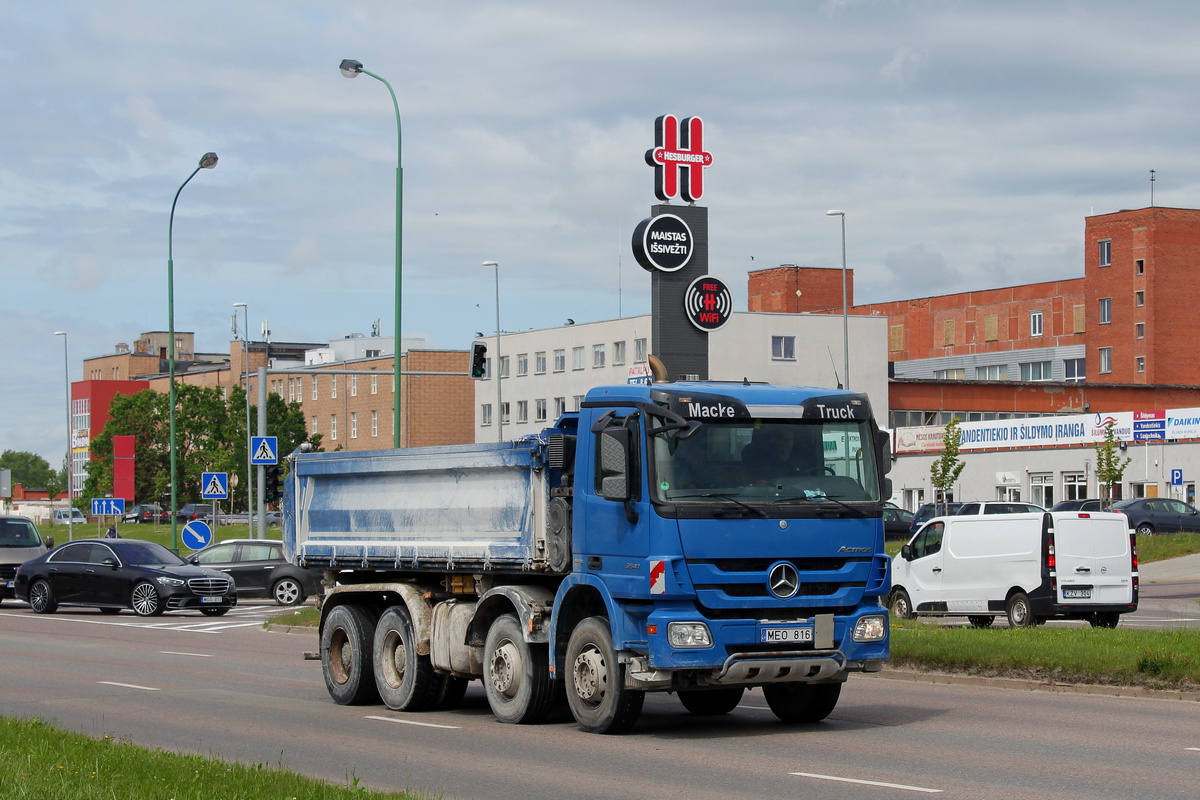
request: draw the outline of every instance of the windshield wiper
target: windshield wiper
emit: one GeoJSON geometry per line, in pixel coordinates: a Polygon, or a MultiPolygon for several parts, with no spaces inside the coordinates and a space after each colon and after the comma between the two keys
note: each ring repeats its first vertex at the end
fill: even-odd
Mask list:
{"type": "Polygon", "coordinates": [[[782,503],[802,501],[811,502],[821,502],[828,501],[838,505],[861,516],[866,516],[862,509],[851,505],[841,500],[838,496],[830,495],[820,492],[812,492],[802,496],[779,498],[772,501],[772,505],[782,503]]]}
{"type": "Polygon", "coordinates": [[[749,505],[728,494],[711,492],[705,493],[677,495],[672,498],[667,499],[690,498],[708,498],[725,500],[749,511],[764,519],[769,516],[760,509],[749,505]]]}

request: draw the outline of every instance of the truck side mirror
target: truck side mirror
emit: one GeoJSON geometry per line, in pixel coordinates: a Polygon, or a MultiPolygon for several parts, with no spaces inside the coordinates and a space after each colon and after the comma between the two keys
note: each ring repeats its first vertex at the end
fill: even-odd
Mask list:
{"type": "Polygon", "coordinates": [[[885,431],[877,430],[874,435],[875,441],[876,455],[882,474],[886,475],[892,470],[892,457],[891,436],[885,431]]]}
{"type": "Polygon", "coordinates": [[[621,427],[610,427],[600,432],[599,439],[600,496],[611,501],[628,501],[632,497],[629,476],[631,470],[631,446],[632,438],[630,429],[621,427]]]}

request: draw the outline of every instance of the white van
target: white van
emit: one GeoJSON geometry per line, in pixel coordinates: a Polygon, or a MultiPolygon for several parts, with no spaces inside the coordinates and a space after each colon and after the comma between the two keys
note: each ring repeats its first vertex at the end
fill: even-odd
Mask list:
{"type": "Polygon", "coordinates": [[[1098,627],[1116,627],[1120,614],[1137,610],[1138,582],[1135,535],[1121,514],[1076,511],[940,517],[928,521],[893,560],[889,606],[895,617],[934,616],[966,616],[974,627],[989,627],[997,616],[1004,613],[1012,627],[1034,626],[1050,618],[1083,619],[1098,627]]]}
{"type": "Polygon", "coordinates": [[[66,525],[70,523],[79,524],[85,524],[87,519],[78,508],[71,507],[66,508],[55,508],[53,511],[52,524],[57,525],[66,525]]]}

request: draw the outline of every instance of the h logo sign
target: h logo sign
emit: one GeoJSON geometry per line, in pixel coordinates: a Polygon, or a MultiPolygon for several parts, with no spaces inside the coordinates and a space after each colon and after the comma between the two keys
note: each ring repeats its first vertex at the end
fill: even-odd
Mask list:
{"type": "Polygon", "coordinates": [[[655,194],[661,201],[667,201],[678,195],[688,202],[699,200],[703,193],[703,169],[712,164],[712,155],[703,150],[703,123],[700,117],[689,117],[679,120],[672,114],[658,117],[655,123],[656,147],[646,152],[646,162],[655,168],[655,194]]]}

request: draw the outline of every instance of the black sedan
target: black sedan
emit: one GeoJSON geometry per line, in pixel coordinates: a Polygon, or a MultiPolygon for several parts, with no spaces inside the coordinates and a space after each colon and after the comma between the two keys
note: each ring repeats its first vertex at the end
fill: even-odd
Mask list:
{"type": "Polygon", "coordinates": [[[128,524],[138,524],[165,523],[169,521],[169,513],[156,504],[140,504],[133,507],[122,516],[122,522],[128,524]]]}
{"type": "Polygon", "coordinates": [[[1200,531],[1200,513],[1192,506],[1181,501],[1167,498],[1152,498],[1148,497],[1118,501],[1113,508],[1115,512],[1124,514],[1128,519],[1129,527],[1142,536],[1154,534],[1172,534],[1184,531],[1200,531]]]}
{"type": "Polygon", "coordinates": [[[885,539],[902,539],[907,540],[914,517],[913,512],[899,508],[885,505],[882,511],[885,534],[885,539]]]}
{"type": "Polygon", "coordinates": [[[28,602],[36,613],[52,613],[60,606],[95,607],[111,615],[129,607],[140,616],[157,616],[167,610],[198,609],[207,616],[221,616],[237,604],[237,592],[232,580],[224,573],[188,564],[166,548],[154,543],[130,539],[96,539],[71,541],[23,564],[17,570],[14,587],[17,598],[28,602]]]}
{"type": "Polygon", "coordinates": [[[284,559],[281,541],[247,539],[230,539],[198,551],[188,558],[190,563],[218,570],[234,579],[240,597],[272,597],[278,605],[295,605],[303,602],[308,596],[321,596],[322,570],[300,568],[284,559]]]}

